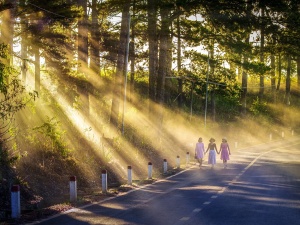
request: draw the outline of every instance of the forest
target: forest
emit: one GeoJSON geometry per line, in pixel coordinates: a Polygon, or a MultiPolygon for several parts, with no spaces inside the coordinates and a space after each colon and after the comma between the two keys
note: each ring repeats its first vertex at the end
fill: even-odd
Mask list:
{"type": "Polygon", "coordinates": [[[293,0],[144,0],[0,0],[0,201],[0,220],[5,219],[5,213],[10,207],[10,187],[15,183],[21,186],[21,199],[23,208],[43,207],[64,202],[68,199],[68,180],[70,176],[77,176],[79,189],[84,193],[101,188],[100,174],[103,169],[107,170],[109,187],[118,187],[126,183],[127,166],[132,166],[136,183],[146,179],[148,161],[154,165],[154,178],[162,177],[162,161],[167,158],[171,169],[175,166],[175,157],[180,156],[183,160],[187,152],[194,155],[194,145],[200,136],[206,144],[211,136],[219,143],[222,137],[226,136],[230,144],[244,146],[284,137],[299,132],[300,84],[300,1],[293,0]]]}

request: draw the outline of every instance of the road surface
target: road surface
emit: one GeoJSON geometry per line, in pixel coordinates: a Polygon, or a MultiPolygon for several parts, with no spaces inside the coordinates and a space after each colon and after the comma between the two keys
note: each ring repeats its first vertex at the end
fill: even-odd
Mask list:
{"type": "Polygon", "coordinates": [[[51,225],[88,225],[92,224],[137,225],[244,225],[291,225],[300,224],[300,142],[299,138],[294,137],[288,140],[281,140],[254,146],[247,148],[234,150],[226,170],[224,168],[220,159],[213,170],[205,161],[205,166],[201,169],[196,165],[174,176],[117,197],[95,204],[72,210],[65,214],[30,224],[51,225]]]}

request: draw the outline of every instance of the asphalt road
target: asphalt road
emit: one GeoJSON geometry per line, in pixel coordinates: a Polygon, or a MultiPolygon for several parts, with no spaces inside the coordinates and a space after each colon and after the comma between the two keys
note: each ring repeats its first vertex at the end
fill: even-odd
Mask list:
{"type": "Polygon", "coordinates": [[[300,224],[300,139],[295,137],[288,140],[281,140],[254,146],[247,148],[234,150],[227,169],[224,169],[220,159],[215,168],[211,169],[206,160],[204,167],[200,169],[196,164],[188,169],[166,180],[163,180],[128,193],[96,204],[73,210],[67,213],[47,220],[34,223],[44,225],[74,225],[107,224],[122,225],[126,224],[135,225],[242,225],[293,225],[300,224]]]}

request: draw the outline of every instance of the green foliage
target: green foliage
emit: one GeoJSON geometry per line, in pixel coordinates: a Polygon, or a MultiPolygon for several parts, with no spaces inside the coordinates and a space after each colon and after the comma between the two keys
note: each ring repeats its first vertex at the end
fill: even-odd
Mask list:
{"type": "Polygon", "coordinates": [[[250,63],[245,63],[243,64],[245,69],[249,70],[250,71],[254,74],[258,74],[262,75],[271,70],[271,68],[270,67],[265,65],[264,63],[258,62],[252,62],[250,63]]]}
{"type": "Polygon", "coordinates": [[[68,147],[66,142],[64,138],[65,131],[60,128],[60,122],[55,119],[56,118],[51,118],[47,117],[47,120],[40,126],[35,127],[34,126],[33,131],[37,131],[37,133],[33,134],[34,135],[30,138],[33,143],[37,144],[43,149],[54,152],[59,153],[62,157],[66,157],[69,156],[71,150],[68,147]]]}
{"type": "Polygon", "coordinates": [[[135,81],[135,89],[141,96],[148,97],[148,85],[149,81],[147,80],[150,79],[146,76],[148,76],[148,73],[142,70],[138,70],[136,73],[136,77],[134,83],[135,81]]]}
{"type": "Polygon", "coordinates": [[[24,108],[31,100],[35,100],[37,96],[37,92],[31,92],[27,94],[25,92],[25,87],[22,85],[20,80],[15,76],[14,77],[10,77],[8,82],[7,83],[4,87],[5,92],[2,92],[3,96],[0,100],[0,119],[5,120],[11,119],[14,115],[17,112],[24,108]]]}
{"type": "Polygon", "coordinates": [[[2,43],[0,46],[0,119],[0,123],[5,124],[7,120],[11,120],[14,114],[24,108],[29,101],[34,100],[37,96],[37,92],[29,92],[28,95],[25,91],[25,87],[21,83],[16,74],[16,70],[13,68],[5,64],[4,61],[9,59],[7,52],[7,45],[2,43]]]}
{"type": "Polygon", "coordinates": [[[261,114],[267,114],[268,112],[268,110],[267,103],[263,101],[260,101],[258,97],[253,101],[253,102],[250,107],[249,109],[251,113],[255,116],[257,116],[261,114]]]}
{"type": "MultiPolygon", "coordinates": [[[[4,166],[5,167],[8,168],[12,166],[19,158],[19,156],[13,155],[10,154],[9,150],[5,147],[4,147],[3,143],[0,142],[0,165],[1,165],[0,169],[2,170],[4,166]]],[[[0,178],[1,181],[1,176],[0,178]]],[[[1,172],[0,174],[1,175],[1,172]]]]}
{"type": "Polygon", "coordinates": [[[228,95],[224,96],[220,96],[218,97],[216,105],[217,105],[218,118],[221,120],[227,121],[229,120],[231,121],[235,119],[235,117],[239,115],[239,111],[240,105],[239,99],[237,96],[233,96],[228,95]]]}

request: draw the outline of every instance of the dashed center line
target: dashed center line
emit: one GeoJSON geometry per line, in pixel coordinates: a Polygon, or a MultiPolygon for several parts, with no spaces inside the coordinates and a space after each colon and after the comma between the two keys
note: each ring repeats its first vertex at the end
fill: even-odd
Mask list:
{"type": "MultiPolygon", "coordinates": [[[[274,151],[274,149],[263,153],[262,153],[255,158],[252,162],[237,175],[233,178],[233,180],[229,182],[227,186],[223,187],[220,191],[217,192],[217,195],[213,195],[212,194],[211,199],[215,199],[220,195],[225,192],[225,190],[230,186],[235,184],[233,183],[236,183],[239,178],[251,167],[259,158],[268,153],[272,151],[274,151]]],[[[203,203],[203,205],[207,205],[212,204],[210,203],[214,200],[210,201],[207,201],[203,203]]],[[[201,210],[200,208],[199,212],[201,210]]],[[[195,212],[195,211],[196,210],[192,211],[195,212]]]]}
{"type": "Polygon", "coordinates": [[[183,217],[179,220],[184,221],[186,221],[190,219],[190,217],[183,217]]]}
{"type": "MultiPolygon", "coordinates": [[[[221,188],[222,189],[218,191],[217,194],[211,196],[210,199],[212,200],[204,202],[203,205],[207,205],[211,204],[214,199],[216,199],[222,194],[232,185],[237,182],[240,177],[252,166],[253,166],[256,161],[261,157],[266,154],[272,151],[274,151],[274,149],[269,151],[259,154],[255,159],[252,160],[252,161],[248,166],[241,171],[225,186],[221,188]]],[[[201,208],[195,208],[191,213],[189,216],[183,217],[179,220],[182,221],[187,221],[194,216],[193,213],[198,213],[203,209],[201,208]]]]}
{"type": "Polygon", "coordinates": [[[192,211],[194,212],[199,212],[203,209],[199,208],[197,208],[192,211]]]}

